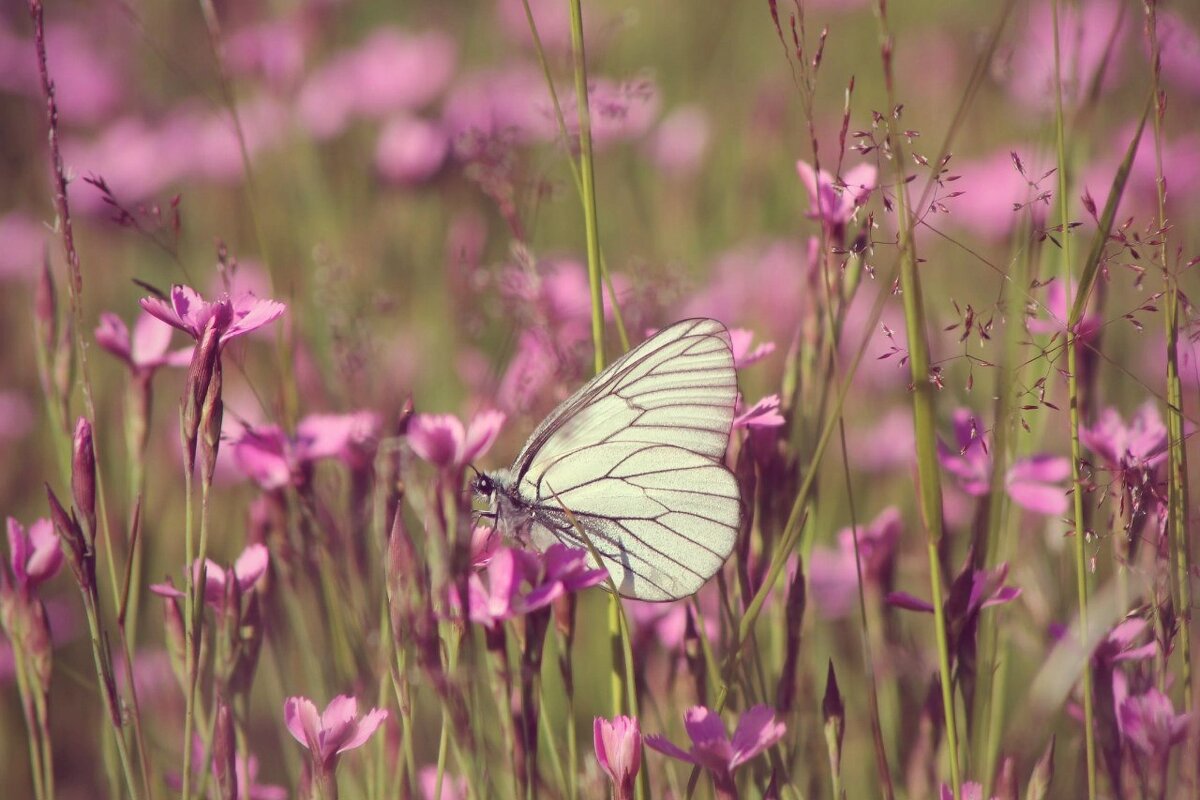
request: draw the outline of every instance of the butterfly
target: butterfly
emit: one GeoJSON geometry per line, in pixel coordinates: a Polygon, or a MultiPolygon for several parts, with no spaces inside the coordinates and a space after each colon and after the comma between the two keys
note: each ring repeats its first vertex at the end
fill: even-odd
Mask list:
{"type": "Polygon", "coordinates": [[[737,387],[730,335],[724,325],[714,319],[682,320],[662,330],[625,354],[556,407],[533,432],[510,468],[478,474],[471,486],[489,505],[501,533],[543,551],[556,541],[578,548],[592,546],[621,596],[652,601],[674,600],[692,595],[719,570],[734,546],[743,514],[738,482],[724,462],[734,415],[737,387]]]}

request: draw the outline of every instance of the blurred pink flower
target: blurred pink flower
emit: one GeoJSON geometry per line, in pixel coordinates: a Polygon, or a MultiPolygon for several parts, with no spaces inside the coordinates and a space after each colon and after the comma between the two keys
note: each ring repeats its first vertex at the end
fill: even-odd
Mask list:
{"type": "Polygon", "coordinates": [[[852,428],[847,431],[849,452],[856,454],[851,463],[855,469],[870,473],[877,473],[906,468],[915,464],[915,435],[913,429],[913,416],[910,408],[894,407],[875,416],[873,424],[866,428],[852,428]]]}
{"type": "MultiPolygon", "coordinates": [[[[682,657],[689,610],[688,601],[660,602],[626,600],[625,606],[634,626],[633,646],[636,653],[644,652],[651,644],[673,657],[682,657]]],[[[717,619],[720,613],[719,597],[714,583],[710,582],[695,596],[704,617],[704,635],[712,642],[718,635],[717,619]]]]}
{"type": "Polygon", "coordinates": [[[250,294],[243,294],[232,298],[225,294],[211,302],[204,300],[195,290],[183,285],[177,284],[172,287],[169,300],[153,297],[143,298],[140,302],[143,309],[164,322],[187,333],[199,341],[210,319],[215,319],[219,335],[219,342],[223,346],[235,337],[248,333],[273,321],[282,315],[286,309],[285,304],[272,300],[262,299],[250,294]]]}
{"type": "MultiPolygon", "coordinates": [[[[1068,458],[1039,454],[1015,460],[1006,477],[1006,490],[1012,500],[1019,505],[1034,512],[1054,516],[1064,514],[1069,504],[1064,489],[1056,484],[1070,476],[1070,462],[1068,458]]],[[[956,477],[961,488],[972,496],[984,496],[990,491],[992,464],[988,440],[977,419],[967,409],[957,409],[954,414],[953,426],[958,450],[952,450],[939,439],[938,456],[942,467],[956,477]]]]}
{"type": "Polygon", "coordinates": [[[873,164],[861,164],[852,168],[838,182],[824,170],[817,173],[811,165],[801,159],[796,164],[797,172],[808,193],[810,210],[808,214],[809,218],[817,220],[839,235],[835,238],[840,240],[840,235],[853,218],[856,211],[868,201],[877,181],[877,170],[873,164]]]}
{"type": "MultiPolygon", "coordinates": [[[[502,621],[533,612],[546,606],[561,596],[597,585],[608,577],[604,569],[592,569],[587,566],[589,556],[585,550],[570,548],[556,542],[541,554],[519,549],[500,547],[493,553],[483,573],[472,572],[468,579],[468,617],[473,622],[491,627],[502,621]],[[481,576],[486,574],[486,584],[481,576]]],[[[451,587],[449,601],[452,609],[461,610],[457,587],[451,587]]]]}
{"type": "Polygon", "coordinates": [[[19,592],[25,597],[31,597],[38,586],[54,577],[63,564],[63,552],[53,526],[49,519],[39,519],[26,527],[12,517],[7,518],[7,534],[10,559],[11,576],[19,592]]]}
{"type": "Polygon", "coordinates": [[[242,137],[241,142],[229,113],[224,110],[213,111],[188,108],[180,109],[161,131],[162,147],[171,149],[184,165],[184,175],[224,184],[236,184],[244,178],[245,162],[241,146],[244,142],[247,157],[251,159],[281,141],[288,131],[288,116],[286,108],[277,100],[264,94],[238,101],[237,108],[242,137]]]}
{"type": "Polygon", "coordinates": [[[700,169],[710,148],[711,126],[707,112],[699,105],[688,105],[676,108],[661,120],[646,142],[645,150],[652,163],[667,176],[678,179],[693,175],[700,169]]]}
{"type": "Polygon", "coordinates": [[[1152,400],[1142,404],[1127,426],[1115,408],[1106,408],[1094,425],[1081,427],[1080,440],[1083,445],[1099,457],[1107,468],[1115,470],[1154,470],[1165,461],[1167,454],[1168,433],[1159,414],[1156,403],[1152,400]]]}
{"type": "Polygon", "coordinates": [[[741,369],[749,366],[763,359],[772,353],[776,348],[775,342],[761,342],[757,347],[751,348],[754,337],[754,332],[746,329],[736,328],[729,331],[736,369],[741,369]]]}
{"type": "MultiPolygon", "coordinates": [[[[1021,589],[1003,585],[1008,573],[1008,563],[1002,563],[993,569],[976,570],[971,574],[970,593],[965,600],[965,606],[952,616],[957,619],[966,619],[986,608],[1011,602],[1021,596],[1021,589]]],[[[908,610],[930,613],[934,612],[933,604],[905,592],[890,592],[885,599],[887,603],[896,607],[908,610]]],[[[950,603],[953,597],[947,597],[946,603],[950,603]]]]}
{"type": "MultiPolygon", "coordinates": [[[[640,138],[648,131],[657,119],[660,103],[658,88],[651,79],[643,77],[621,82],[617,82],[607,78],[595,78],[588,87],[588,97],[593,143],[600,148],[616,142],[640,138]]],[[[577,97],[572,93],[562,98],[562,109],[568,134],[573,140],[578,138],[577,97]]],[[[547,119],[554,123],[553,106],[546,100],[540,109],[547,119]]]]}
{"type": "Polygon", "coordinates": [[[388,711],[376,707],[359,720],[356,698],[348,695],[340,695],[332,699],[320,716],[311,700],[301,697],[290,697],[285,701],[284,712],[287,728],[294,738],[308,749],[315,768],[322,774],[330,774],[335,768],[339,756],[364,744],[388,716],[388,711]]]}
{"type": "Polygon", "coordinates": [[[151,373],[161,366],[187,366],[190,362],[195,347],[191,346],[168,352],[173,327],[147,312],[140,314],[131,333],[121,318],[109,312],[103,312],[94,334],[97,344],[123,361],[136,373],[151,373]]]}
{"type": "Polygon", "coordinates": [[[32,428],[35,422],[35,416],[30,403],[23,395],[15,392],[0,390],[0,441],[21,439],[26,436],[32,428]]]}
{"type": "Polygon", "coordinates": [[[499,433],[505,419],[504,413],[497,411],[485,411],[473,416],[466,429],[458,418],[452,415],[417,414],[410,421],[407,431],[408,442],[417,456],[440,468],[459,468],[481,456],[491,447],[499,433]]]}
{"type": "MultiPolygon", "coordinates": [[[[1027,320],[1027,328],[1031,333],[1047,335],[1066,331],[1070,312],[1063,282],[1055,277],[1046,287],[1045,302],[1039,306],[1040,314],[1027,320]]],[[[1103,324],[1099,316],[1093,312],[1090,304],[1086,306],[1076,329],[1076,337],[1084,342],[1094,338],[1101,328],[1103,324]]],[[[1074,303],[1076,290],[1075,281],[1071,282],[1071,302],[1074,303]]]]}
{"type": "Polygon", "coordinates": [[[459,81],[450,92],[444,105],[443,120],[446,129],[455,145],[456,152],[461,156],[471,137],[504,138],[519,142],[550,139],[556,136],[556,122],[544,112],[550,103],[543,76],[537,68],[524,64],[516,64],[474,73],[459,81]]]}
{"type": "MultiPolygon", "coordinates": [[[[65,164],[76,175],[94,175],[102,177],[122,203],[132,204],[148,200],[185,175],[187,170],[186,152],[173,145],[162,129],[136,117],[128,116],[112,120],[95,138],[85,140],[77,136],[63,136],[62,151],[65,164]]],[[[72,208],[91,213],[109,214],[110,209],[99,190],[84,181],[75,181],[69,187],[72,208]]]]}
{"type": "Polygon", "coordinates": [[[224,44],[225,62],[233,75],[262,78],[270,86],[285,88],[294,85],[304,68],[310,35],[308,27],[300,17],[285,19],[274,19],[243,27],[226,36],[224,44]]]}
{"type": "MultiPolygon", "coordinates": [[[[90,24],[93,20],[80,24],[51,19],[46,21],[46,45],[55,86],[55,97],[63,123],[67,125],[91,125],[102,121],[111,115],[123,99],[126,82],[117,66],[118,60],[98,47],[100,29],[90,24]]],[[[0,27],[0,89],[26,95],[41,103],[41,87],[33,41],[19,37],[0,27]]],[[[80,9],[80,20],[87,20],[87,9],[80,9]]]]}
{"type": "MultiPolygon", "coordinates": [[[[227,573],[225,569],[211,559],[206,559],[204,601],[214,608],[220,608],[224,603],[226,585],[231,575],[238,585],[240,594],[243,595],[252,590],[261,578],[265,575],[269,565],[269,552],[263,544],[251,544],[243,551],[234,564],[231,573],[227,573]]],[[[159,596],[169,598],[183,598],[186,594],[169,583],[150,585],[150,591],[159,596]]],[[[198,561],[193,564],[193,578],[198,580],[200,570],[198,561]]]]}
{"type": "Polygon", "coordinates": [[[295,436],[289,436],[277,425],[266,425],[246,429],[233,445],[234,459],[238,468],[265,490],[278,489],[288,485],[299,485],[307,481],[307,472],[318,459],[339,458],[351,468],[360,468],[370,461],[374,441],[381,424],[380,416],[371,410],[344,414],[317,414],[306,417],[298,424],[295,436]]]}
{"type": "MultiPolygon", "coordinates": [[[[1116,0],[1084,0],[1078,6],[1066,5],[1059,9],[1058,22],[1063,101],[1066,106],[1074,106],[1085,98],[1101,68],[1105,68],[1102,85],[1106,90],[1115,85],[1122,66],[1122,58],[1129,21],[1125,22],[1110,45],[1121,11],[1116,0]]],[[[1055,79],[1054,26],[1051,3],[1043,0],[1032,8],[1024,25],[1019,28],[1007,67],[1006,85],[1011,96],[1023,108],[1030,111],[1051,112],[1055,105],[1055,79]]]]}
{"type": "Polygon", "coordinates": [[[375,151],[375,166],[380,175],[388,182],[403,185],[413,185],[423,183],[431,178],[440,170],[446,159],[450,148],[450,141],[439,124],[401,114],[388,120],[380,132],[375,151]]]}
{"type": "Polygon", "coordinates": [[[339,54],[311,74],[300,91],[297,110],[300,120],[309,132],[319,140],[339,135],[355,117],[376,118],[398,112],[416,110],[429,104],[441,94],[449,83],[457,67],[457,46],[450,36],[439,31],[412,33],[396,28],[379,28],[354,49],[339,54]]]}
{"type": "Polygon", "coordinates": [[[1052,165],[1040,153],[1017,152],[1025,171],[1025,176],[1016,168],[1013,156],[1014,148],[1004,148],[985,156],[953,162],[951,171],[961,177],[949,187],[964,193],[947,202],[950,209],[948,220],[953,224],[961,226],[979,236],[991,239],[1003,239],[1026,214],[1032,214],[1035,226],[1043,223],[1050,208],[1049,202],[1037,199],[1041,194],[1053,192],[1056,188],[1053,176],[1042,178],[1052,165]],[[1014,205],[1023,207],[1014,211],[1014,205]]]}
{"type": "MultiPolygon", "coordinates": [[[[558,0],[529,0],[529,8],[537,28],[538,36],[544,49],[551,53],[567,56],[571,51],[570,7],[558,0]]],[[[512,42],[533,48],[533,41],[525,11],[523,0],[497,0],[496,8],[500,29],[512,42]]],[[[589,7],[583,15],[583,31],[588,53],[593,53],[595,44],[603,44],[605,29],[602,7],[589,7]]]]}
{"type": "Polygon", "coordinates": [[[438,768],[433,765],[427,765],[419,769],[419,781],[424,800],[466,800],[470,795],[468,783],[465,777],[451,775],[447,773],[443,773],[440,795],[438,791],[438,768]]]}
{"type": "Polygon", "coordinates": [[[1098,671],[1111,671],[1115,665],[1123,662],[1144,660],[1155,657],[1158,651],[1158,645],[1153,636],[1153,632],[1145,618],[1135,616],[1123,620],[1112,628],[1100,642],[1093,653],[1092,659],[1098,671]],[[1149,640],[1139,645],[1148,632],[1149,640]]]}
{"type": "MultiPolygon", "coordinates": [[[[858,582],[853,529],[845,528],[837,533],[837,548],[814,547],[808,562],[809,587],[818,610],[826,619],[838,619],[847,615],[856,603],[858,582]]],[[[865,582],[885,590],[890,586],[894,564],[895,551],[901,535],[901,514],[895,506],[889,506],[865,527],[859,526],[858,543],[865,582]]]]}
{"type": "Polygon", "coordinates": [[[780,239],[752,245],[744,245],[720,255],[709,271],[711,278],[689,299],[682,304],[679,317],[710,317],[727,321],[752,320],[762,333],[778,341],[790,341],[807,307],[804,298],[808,296],[806,289],[810,260],[806,248],[793,240],[780,239]]]}
{"type": "MultiPolygon", "coordinates": [[[[983,795],[984,790],[982,784],[968,780],[961,785],[961,800],[984,800],[983,795]]],[[[951,787],[943,783],[940,788],[939,796],[940,800],[955,800],[955,796],[951,787]]],[[[992,798],[992,800],[998,800],[998,798],[992,798]]]]}
{"type": "Polygon", "coordinates": [[[670,757],[703,767],[710,772],[718,791],[728,791],[733,785],[732,773],[740,766],[779,741],[787,730],[785,724],[777,719],[773,710],[762,704],[745,710],[730,741],[718,713],[701,706],[689,708],[684,717],[685,728],[692,742],[692,748],[686,752],[661,735],[645,736],[646,745],[670,757]]]}
{"type": "MultiPolygon", "coordinates": [[[[1162,159],[1168,208],[1177,208],[1181,203],[1190,209],[1195,207],[1200,183],[1200,134],[1187,133],[1163,142],[1162,159]]],[[[1156,209],[1157,195],[1157,162],[1153,140],[1144,138],[1134,158],[1125,191],[1118,209],[1120,219],[1132,213],[1153,215],[1156,209]]],[[[1115,176],[1136,128],[1130,124],[1116,128],[1109,146],[1093,159],[1080,178],[1083,189],[1092,195],[1097,206],[1097,214],[1102,209],[1115,176]]]]}
{"type": "Polygon", "coordinates": [[[1192,713],[1175,714],[1171,699],[1154,687],[1143,694],[1125,698],[1120,704],[1118,709],[1120,728],[1124,738],[1143,754],[1153,757],[1165,757],[1171,748],[1187,740],[1188,728],[1192,713]]]}
{"type": "Polygon", "coordinates": [[[634,783],[641,764],[641,736],[638,719],[619,715],[610,720],[596,716],[593,727],[593,742],[597,761],[612,783],[614,800],[633,800],[634,783]]]}
{"type": "Polygon", "coordinates": [[[30,215],[20,211],[11,211],[0,217],[0,279],[31,279],[36,275],[46,253],[47,237],[47,228],[30,215]]]}
{"type": "Polygon", "coordinates": [[[532,406],[545,397],[545,389],[554,379],[560,366],[560,356],[549,333],[540,329],[528,329],[521,332],[518,338],[515,352],[504,371],[497,393],[497,404],[511,413],[524,413],[530,411],[532,406]]]}
{"type": "MultiPolygon", "coordinates": [[[[283,786],[256,783],[259,770],[259,760],[253,755],[243,756],[236,753],[234,767],[237,784],[238,800],[287,800],[288,794],[283,786]]],[[[204,768],[202,763],[206,754],[203,736],[197,735],[193,738],[192,760],[193,774],[198,778],[204,768]]],[[[168,773],[165,777],[165,782],[172,791],[179,791],[183,787],[180,774],[168,773]]],[[[217,756],[212,754],[211,775],[215,783],[217,772],[217,756]]]]}
{"type": "Polygon", "coordinates": [[[1200,94],[1200,35],[1183,16],[1170,9],[1158,8],[1157,13],[1162,75],[1175,84],[1196,94],[1200,94]]]}
{"type": "Polygon", "coordinates": [[[746,428],[751,429],[776,428],[784,425],[786,421],[780,412],[780,399],[778,395],[772,394],[761,399],[753,406],[748,409],[740,410],[733,422],[732,429],[746,428]]]}

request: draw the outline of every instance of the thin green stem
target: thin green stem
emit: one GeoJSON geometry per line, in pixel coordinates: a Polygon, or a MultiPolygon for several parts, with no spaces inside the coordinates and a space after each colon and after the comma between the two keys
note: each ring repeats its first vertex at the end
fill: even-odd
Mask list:
{"type": "Polygon", "coordinates": [[[29,735],[28,739],[32,778],[34,786],[34,793],[36,800],[45,800],[48,795],[44,784],[45,760],[42,752],[45,746],[42,740],[37,723],[33,717],[32,689],[27,671],[28,667],[26,662],[24,649],[19,646],[14,638],[13,652],[15,672],[17,677],[18,689],[29,735]]]}
{"type": "MultiPolygon", "coordinates": [[[[194,560],[194,534],[193,530],[194,504],[194,487],[192,469],[185,469],[184,481],[185,485],[185,576],[184,616],[185,632],[185,677],[187,684],[185,692],[185,718],[183,750],[182,800],[190,800],[191,795],[192,755],[192,739],[195,721],[195,680],[194,676],[198,651],[196,637],[194,608],[196,604],[196,580],[191,566],[194,560]]],[[[184,436],[183,446],[186,454],[187,442],[184,436]]],[[[184,426],[181,413],[181,436],[184,426]]]]}

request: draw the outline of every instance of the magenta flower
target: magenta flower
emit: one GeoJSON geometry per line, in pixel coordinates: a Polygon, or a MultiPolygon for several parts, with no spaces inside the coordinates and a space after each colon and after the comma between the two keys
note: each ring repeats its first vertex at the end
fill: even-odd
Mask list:
{"type": "Polygon", "coordinates": [[[776,720],[774,710],[760,704],[744,712],[730,741],[719,715],[700,705],[687,710],[684,719],[685,728],[692,741],[692,749],[685,751],[661,735],[650,735],[645,738],[646,745],[670,757],[703,767],[710,772],[719,796],[734,796],[733,772],[740,766],[779,741],[786,731],[785,723],[776,720]]]}
{"type": "Polygon", "coordinates": [[[0,441],[21,439],[31,431],[35,421],[34,413],[28,400],[19,393],[0,390],[0,441]]]}
{"type": "Polygon", "coordinates": [[[842,232],[851,221],[857,209],[865,204],[876,186],[877,170],[872,164],[862,164],[851,169],[842,180],[837,181],[823,169],[819,173],[803,160],[796,163],[798,175],[808,192],[810,203],[809,218],[820,221],[832,231],[842,232]]]}
{"type": "Polygon", "coordinates": [[[4,247],[0,251],[0,278],[32,279],[37,273],[42,261],[48,230],[44,225],[31,216],[21,211],[11,211],[0,216],[0,242],[4,242],[4,247]]]}
{"type": "Polygon", "coordinates": [[[617,716],[610,721],[599,716],[594,719],[593,734],[595,754],[598,762],[612,783],[615,800],[630,800],[634,795],[634,782],[641,765],[641,735],[637,718],[617,716]]]}
{"type": "Polygon", "coordinates": [[[450,415],[416,414],[410,422],[407,432],[409,444],[418,457],[442,469],[459,468],[485,453],[494,442],[506,417],[500,411],[484,411],[474,416],[465,428],[457,417],[450,415]]]}
{"type": "Polygon", "coordinates": [[[729,331],[736,369],[741,369],[749,366],[763,359],[775,351],[776,347],[774,342],[763,342],[752,348],[754,333],[746,329],[736,328],[729,331]]]}
{"type": "MultiPolygon", "coordinates": [[[[1046,288],[1046,296],[1042,310],[1045,316],[1030,318],[1027,322],[1028,329],[1031,333],[1047,335],[1066,331],[1070,310],[1066,291],[1061,280],[1053,279],[1046,288]]],[[[1076,338],[1085,341],[1094,338],[1101,328],[1103,323],[1100,317],[1086,308],[1076,328],[1076,338]]],[[[1074,304],[1076,286],[1072,280],[1070,302],[1074,304]]]]}
{"type": "Polygon", "coordinates": [[[691,299],[683,303],[678,314],[680,318],[702,316],[725,320],[753,319],[757,328],[764,334],[778,341],[789,341],[812,296],[806,288],[811,262],[805,245],[793,240],[782,239],[739,246],[720,255],[705,273],[712,276],[691,299]]]}
{"type": "MultiPolygon", "coordinates": [[[[963,608],[953,609],[952,617],[958,619],[966,619],[986,608],[1011,602],[1021,596],[1021,589],[1003,585],[1008,573],[1008,563],[1002,563],[993,569],[975,570],[970,577],[970,592],[964,599],[963,608]]],[[[891,592],[885,599],[888,604],[908,610],[930,613],[934,612],[933,604],[904,592],[891,592]]],[[[947,597],[947,604],[957,598],[947,597]]]]}
{"type": "Polygon", "coordinates": [[[1105,409],[1095,424],[1081,428],[1080,435],[1081,443],[1100,458],[1107,468],[1122,471],[1126,470],[1153,471],[1165,461],[1167,454],[1168,434],[1154,402],[1148,401],[1140,407],[1127,425],[1118,411],[1112,408],[1105,409]]]}
{"type": "MultiPolygon", "coordinates": [[[[733,422],[732,428],[758,429],[777,428],[787,423],[779,410],[781,401],[778,395],[773,394],[760,399],[756,404],[748,409],[740,410],[733,422]]],[[[739,409],[741,408],[739,396],[739,409]]]]}
{"type": "Polygon", "coordinates": [[[308,749],[315,769],[319,774],[327,775],[332,773],[341,754],[363,745],[389,715],[386,710],[374,708],[359,720],[356,698],[348,695],[339,695],[329,702],[323,713],[318,714],[316,707],[309,699],[301,697],[289,697],[285,702],[284,711],[287,728],[294,738],[308,749]]]}
{"type": "MultiPolygon", "coordinates": [[[[635,653],[644,652],[651,644],[672,656],[682,657],[689,610],[687,602],[660,602],[625,600],[626,609],[635,626],[633,646],[635,653]]],[[[720,613],[720,604],[715,585],[711,582],[695,596],[704,616],[704,633],[711,642],[718,636],[718,620],[720,613]]]]}
{"type": "Polygon", "coordinates": [[[7,521],[7,531],[12,577],[20,593],[29,598],[38,586],[54,577],[63,563],[63,552],[50,519],[38,519],[27,528],[10,516],[7,521]]]}
{"type": "Polygon", "coordinates": [[[307,481],[312,464],[323,458],[338,458],[352,468],[359,468],[370,458],[371,444],[377,435],[381,423],[378,415],[370,410],[346,414],[310,415],[299,423],[295,436],[289,436],[277,425],[267,425],[246,429],[233,446],[234,460],[239,469],[265,490],[274,490],[289,485],[301,485],[307,481]]]}
{"type": "Polygon", "coordinates": [[[1008,146],[971,160],[959,161],[956,156],[954,172],[962,176],[952,187],[964,193],[952,200],[949,221],[981,236],[990,239],[1002,239],[1028,214],[1036,226],[1044,223],[1049,207],[1049,190],[1053,188],[1055,176],[1046,174],[1053,165],[1037,153],[1019,152],[1025,174],[1018,171],[1013,160],[1014,146],[1008,146]]]}
{"type": "MultiPolygon", "coordinates": [[[[556,542],[542,554],[502,546],[493,551],[484,573],[473,572],[468,579],[468,615],[471,621],[491,627],[502,621],[533,612],[544,607],[565,594],[598,585],[606,579],[608,573],[602,569],[592,569],[587,566],[588,554],[583,549],[573,549],[556,542]],[[487,577],[486,584],[480,574],[487,577]]],[[[456,586],[450,588],[449,602],[452,609],[461,609],[456,586]]]]}
{"type": "MultiPolygon", "coordinates": [[[[981,783],[970,781],[962,783],[961,790],[961,800],[984,800],[983,795],[983,787],[981,783]]],[[[941,784],[939,796],[940,800],[954,800],[954,794],[951,787],[944,783],[941,784]]]]}
{"type": "Polygon", "coordinates": [[[1097,646],[1092,657],[1099,671],[1111,671],[1116,664],[1129,661],[1138,661],[1152,658],[1158,653],[1158,646],[1152,635],[1145,644],[1137,644],[1146,632],[1149,626],[1145,618],[1139,617],[1130,617],[1117,624],[1097,646]]]}
{"type": "Polygon", "coordinates": [[[205,301],[197,292],[189,287],[177,284],[172,287],[169,300],[152,297],[143,298],[140,303],[146,311],[169,325],[187,333],[195,339],[200,340],[207,325],[213,320],[219,334],[219,342],[223,346],[235,337],[248,333],[273,321],[282,315],[287,308],[283,304],[273,300],[262,299],[250,294],[243,294],[233,298],[225,295],[212,302],[205,301]]]}
{"type": "Polygon", "coordinates": [[[438,768],[432,764],[419,769],[418,777],[422,792],[425,800],[466,800],[470,796],[467,779],[460,776],[454,776],[444,772],[442,778],[440,795],[438,791],[438,768]]]}
{"type": "Polygon", "coordinates": [[[711,124],[707,113],[698,105],[681,106],[669,113],[658,125],[646,143],[646,151],[649,158],[663,174],[673,178],[685,178],[691,176],[701,167],[709,149],[711,137],[711,124]]]}
{"type": "Polygon", "coordinates": [[[1143,694],[1125,698],[1120,704],[1118,712],[1121,731],[1125,738],[1139,751],[1148,756],[1157,758],[1166,756],[1172,747],[1186,740],[1191,713],[1175,714],[1171,699],[1156,689],[1152,688],[1143,694]]]}
{"type": "Polygon", "coordinates": [[[226,37],[224,50],[225,62],[234,74],[261,78],[272,86],[285,88],[293,85],[303,70],[311,31],[301,18],[270,20],[240,28],[226,37]]]}
{"type": "Polygon", "coordinates": [[[414,186],[425,182],[435,176],[447,159],[450,147],[450,140],[438,124],[406,115],[400,115],[389,120],[380,132],[375,151],[375,165],[380,176],[389,182],[403,186],[414,186]]]}
{"type": "MultiPolygon", "coordinates": [[[[215,608],[220,608],[224,602],[226,585],[231,576],[238,583],[239,594],[244,595],[253,589],[265,574],[269,565],[269,552],[265,545],[253,544],[246,548],[236,561],[230,574],[212,559],[206,559],[204,598],[206,603],[215,608]]],[[[159,596],[178,599],[184,598],[186,594],[169,583],[152,584],[149,589],[159,596]]],[[[198,580],[200,572],[198,561],[193,564],[193,578],[198,580]]]]}
{"type": "MultiPolygon", "coordinates": [[[[1070,476],[1070,461],[1066,458],[1041,454],[1015,460],[1006,477],[1006,492],[1015,503],[1034,512],[1049,515],[1060,515],[1066,512],[1068,502],[1064,490],[1057,484],[1070,476]]],[[[957,478],[961,489],[972,496],[985,496],[990,489],[992,461],[986,436],[979,426],[978,421],[968,410],[960,409],[954,412],[954,432],[959,449],[956,453],[939,440],[938,455],[941,466],[957,478]]]]}
{"type": "MultiPolygon", "coordinates": [[[[829,619],[842,618],[851,611],[857,599],[858,573],[855,557],[854,530],[846,527],[837,534],[838,548],[814,547],[808,562],[809,587],[817,607],[823,616],[829,619]]],[[[896,546],[900,540],[902,519],[899,510],[893,506],[885,509],[865,527],[859,525],[858,544],[865,584],[885,589],[891,584],[896,546]]]]}
{"type": "Polygon", "coordinates": [[[146,374],[164,366],[187,366],[191,360],[194,347],[187,347],[168,352],[173,331],[172,326],[144,311],[138,318],[131,333],[122,319],[114,314],[106,312],[100,315],[100,322],[95,331],[96,343],[126,363],[135,373],[146,374]]]}
{"type": "Polygon", "coordinates": [[[1200,94],[1200,33],[1189,25],[1185,17],[1169,9],[1162,8],[1157,11],[1158,27],[1158,36],[1161,54],[1161,68],[1164,76],[1195,94],[1200,94]]]}

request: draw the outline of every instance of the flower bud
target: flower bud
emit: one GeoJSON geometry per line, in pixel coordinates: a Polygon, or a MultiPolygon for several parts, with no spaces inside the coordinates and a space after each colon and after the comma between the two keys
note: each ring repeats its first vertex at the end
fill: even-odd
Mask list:
{"type": "Polygon", "coordinates": [[[207,390],[201,410],[199,431],[201,479],[207,486],[211,484],[215,470],[220,441],[223,416],[223,404],[222,395],[223,373],[220,360],[214,362],[211,379],[208,384],[207,390]]]}
{"type": "Polygon", "coordinates": [[[213,769],[219,796],[222,800],[238,800],[238,786],[236,764],[236,743],[232,713],[224,697],[218,696],[213,745],[213,769]]]}
{"type": "Polygon", "coordinates": [[[86,418],[81,416],[77,419],[73,440],[71,488],[76,513],[83,523],[83,531],[89,544],[95,541],[97,520],[96,509],[96,463],[94,449],[92,426],[86,418]]]}
{"type": "Polygon", "coordinates": [[[59,537],[65,558],[80,588],[85,594],[91,592],[94,586],[94,572],[95,560],[94,553],[89,547],[82,531],[74,516],[68,513],[50,487],[46,485],[51,517],[55,530],[59,537]]]}
{"type": "Polygon", "coordinates": [[[195,349],[187,373],[182,401],[181,416],[182,436],[184,447],[185,469],[189,475],[194,468],[197,442],[202,412],[212,375],[219,356],[219,333],[215,315],[207,324],[195,349]]]}
{"type": "Polygon", "coordinates": [[[42,268],[35,291],[34,311],[38,336],[36,341],[46,354],[54,352],[58,339],[56,291],[48,257],[43,259],[42,268]]]}

